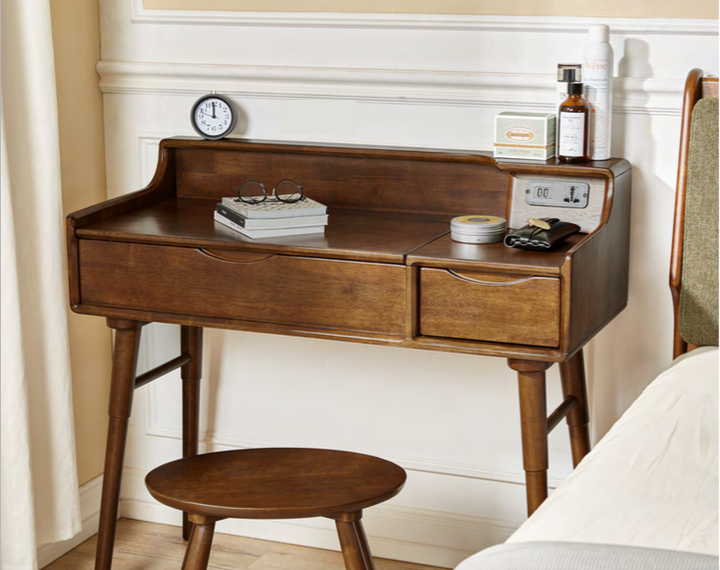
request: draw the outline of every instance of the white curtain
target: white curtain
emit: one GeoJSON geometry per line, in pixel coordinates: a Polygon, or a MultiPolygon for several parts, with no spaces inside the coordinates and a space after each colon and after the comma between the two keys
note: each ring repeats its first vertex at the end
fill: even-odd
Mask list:
{"type": "Polygon", "coordinates": [[[1,432],[0,451],[1,565],[3,570],[36,570],[38,547],[43,544],[69,539],[80,531],[81,525],[75,452],[68,340],[64,225],[61,198],[59,143],[52,35],[49,0],[1,0],[2,147],[0,221],[0,357],[0,410],[1,432]]]}

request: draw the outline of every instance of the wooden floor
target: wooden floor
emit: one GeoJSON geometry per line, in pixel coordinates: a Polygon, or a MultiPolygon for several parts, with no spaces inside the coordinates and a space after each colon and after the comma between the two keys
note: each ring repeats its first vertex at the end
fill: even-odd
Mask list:
{"type": "MultiPolygon", "coordinates": [[[[227,535],[216,534],[208,568],[214,570],[344,570],[341,553],[337,552],[227,535]]],[[[185,550],[186,543],[182,540],[180,528],[126,519],[120,519],[118,523],[113,570],[180,570],[185,550]]],[[[48,566],[46,570],[93,570],[96,538],[93,537],[48,566]]],[[[440,570],[433,567],[375,558],[376,570],[440,570]]]]}

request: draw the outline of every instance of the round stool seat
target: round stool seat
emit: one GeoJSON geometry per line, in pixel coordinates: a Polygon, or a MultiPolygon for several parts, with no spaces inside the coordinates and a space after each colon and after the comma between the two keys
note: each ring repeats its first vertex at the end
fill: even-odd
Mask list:
{"type": "Polygon", "coordinates": [[[146,485],[151,494],[161,503],[189,513],[220,518],[277,519],[331,516],[360,511],[365,508],[383,502],[399,493],[407,477],[402,468],[386,460],[362,454],[333,450],[290,448],[264,448],[227,451],[194,456],[163,465],[150,472],[146,478],[146,485]]]}

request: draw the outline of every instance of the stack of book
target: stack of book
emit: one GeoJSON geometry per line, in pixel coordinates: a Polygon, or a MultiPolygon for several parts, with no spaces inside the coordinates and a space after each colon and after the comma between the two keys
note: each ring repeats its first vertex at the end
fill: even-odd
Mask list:
{"type": "Polygon", "coordinates": [[[267,200],[258,204],[249,204],[226,196],[217,206],[214,215],[214,220],[253,239],[306,234],[322,233],[328,222],[327,207],[307,197],[302,200],[292,203],[286,203],[274,200],[267,200]]]}

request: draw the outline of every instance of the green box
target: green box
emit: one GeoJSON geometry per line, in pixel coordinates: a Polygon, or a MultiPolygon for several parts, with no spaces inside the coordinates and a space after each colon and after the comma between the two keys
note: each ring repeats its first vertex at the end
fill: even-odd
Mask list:
{"type": "Polygon", "coordinates": [[[550,113],[502,112],[495,117],[494,157],[533,160],[546,160],[555,156],[556,114],[550,113]]]}

